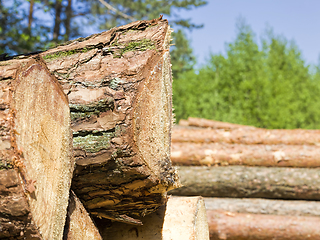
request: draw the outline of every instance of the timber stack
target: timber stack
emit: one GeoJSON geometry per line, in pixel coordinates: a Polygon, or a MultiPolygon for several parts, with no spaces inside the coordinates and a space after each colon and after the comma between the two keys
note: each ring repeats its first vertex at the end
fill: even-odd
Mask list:
{"type": "Polygon", "coordinates": [[[172,136],[172,150],[171,157],[173,164],[177,165],[182,187],[168,193],[181,196],[189,196],[200,195],[204,197],[207,213],[211,240],[228,239],[320,239],[320,232],[318,228],[320,221],[320,170],[320,156],[319,152],[320,136],[320,130],[304,130],[300,129],[288,130],[271,130],[198,118],[188,118],[188,120],[181,120],[178,125],[174,126],[172,136]]]}
{"type": "MultiPolygon", "coordinates": [[[[148,21],[138,21],[84,38],[77,39],[46,51],[4,58],[0,63],[0,118],[1,124],[0,147],[0,239],[110,239],[100,234],[108,231],[115,221],[127,224],[142,225],[144,216],[161,213],[164,217],[174,214],[174,208],[167,204],[167,191],[180,186],[179,179],[170,159],[170,150],[172,119],[172,81],[169,49],[172,31],[167,22],[161,18],[148,21]]],[[[192,207],[186,208],[191,214],[187,231],[195,236],[208,236],[203,198],[179,198],[178,202],[192,207]],[[193,220],[200,214],[201,223],[193,220]],[[200,233],[194,232],[196,222],[200,233]]],[[[163,231],[159,229],[152,233],[161,237],[163,231]]],[[[178,205],[175,199],[173,206],[178,205]]]]}

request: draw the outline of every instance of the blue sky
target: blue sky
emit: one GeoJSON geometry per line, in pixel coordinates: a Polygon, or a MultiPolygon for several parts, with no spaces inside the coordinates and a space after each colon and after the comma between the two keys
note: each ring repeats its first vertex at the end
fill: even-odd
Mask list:
{"type": "Polygon", "coordinates": [[[236,36],[236,20],[241,16],[246,19],[247,24],[249,24],[256,35],[258,42],[260,41],[260,37],[264,34],[267,25],[273,28],[275,35],[281,34],[289,40],[294,40],[299,49],[301,50],[303,59],[309,64],[317,64],[320,51],[320,0],[212,0],[208,0],[209,3],[205,7],[200,7],[190,11],[181,11],[178,13],[185,18],[192,18],[193,22],[199,24],[204,23],[203,29],[196,29],[188,34],[194,53],[197,58],[198,64],[203,64],[209,55],[209,52],[216,53],[225,53],[225,43],[233,41],[236,36]]]}

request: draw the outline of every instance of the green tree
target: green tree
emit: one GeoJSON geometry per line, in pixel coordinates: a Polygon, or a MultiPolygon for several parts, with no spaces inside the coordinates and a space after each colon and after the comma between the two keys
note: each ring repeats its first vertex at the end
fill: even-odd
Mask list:
{"type": "Polygon", "coordinates": [[[25,1],[20,0],[6,1],[0,0],[0,53],[6,53],[10,54],[17,53],[24,53],[34,51],[40,47],[39,41],[40,43],[41,34],[40,30],[43,30],[42,25],[37,29],[32,30],[28,26],[26,19],[28,18],[28,14],[24,11],[21,10],[21,6],[25,1]]]}
{"type": "Polygon", "coordinates": [[[193,54],[193,51],[189,44],[189,40],[187,39],[185,33],[180,29],[176,32],[172,32],[173,38],[173,45],[171,48],[171,53],[170,51],[172,66],[172,71],[174,79],[177,79],[178,75],[185,72],[189,71],[193,69],[196,62],[196,60],[193,54]]]}
{"type": "Polygon", "coordinates": [[[173,96],[176,116],[177,120],[191,116],[205,118],[269,128],[320,128],[320,101],[319,68],[314,75],[310,74],[309,66],[305,64],[297,47],[293,44],[289,44],[285,38],[269,34],[267,38],[263,40],[263,47],[260,49],[250,28],[244,21],[240,20],[237,27],[237,38],[226,46],[226,54],[211,54],[210,61],[196,73],[192,71],[179,75],[178,79],[173,84],[173,96]]]}
{"type": "MultiPolygon", "coordinates": [[[[117,0],[79,0],[75,1],[69,0],[6,0],[5,4],[0,0],[0,13],[1,18],[0,39],[1,52],[16,53],[22,53],[44,49],[55,44],[72,39],[89,35],[93,31],[105,30],[136,20],[149,19],[158,18],[161,13],[170,19],[170,23],[176,26],[189,29],[199,27],[202,25],[196,25],[189,19],[182,18],[176,10],[183,9],[191,10],[192,8],[204,5],[207,1],[199,0],[180,0],[168,1],[162,0],[156,1],[148,0],[144,1],[138,0],[131,1],[117,0]],[[89,33],[87,29],[91,29],[89,33]]],[[[181,41],[182,32],[178,32],[177,35],[181,41]]]]}

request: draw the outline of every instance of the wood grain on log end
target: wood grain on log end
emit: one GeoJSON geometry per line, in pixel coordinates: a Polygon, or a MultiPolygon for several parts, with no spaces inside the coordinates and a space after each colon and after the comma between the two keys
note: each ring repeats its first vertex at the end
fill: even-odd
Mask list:
{"type": "Polygon", "coordinates": [[[69,240],[103,240],[97,228],[90,217],[88,213],[80,201],[71,190],[70,195],[68,208],[67,219],[64,234],[64,239],[69,240]]]}
{"type": "Polygon", "coordinates": [[[62,237],[68,203],[69,191],[74,165],[72,153],[72,137],[70,127],[70,112],[67,99],[55,77],[51,75],[43,61],[39,58],[30,60],[27,65],[23,66],[18,70],[15,83],[14,82],[13,98],[11,107],[13,116],[13,130],[12,143],[15,154],[14,164],[18,167],[31,211],[32,218],[44,239],[61,239],[62,237]]]}
{"type": "Polygon", "coordinates": [[[169,197],[167,203],[155,212],[142,218],[143,226],[134,226],[122,223],[112,223],[112,225],[103,229],[102,234],[103,239],[133,240],[146,239],[158,240],[185,239],[195,240],[199,239],[204,240],[209,239],[209,232],[206,212],[203,200],[201,197],[169,197]]]}

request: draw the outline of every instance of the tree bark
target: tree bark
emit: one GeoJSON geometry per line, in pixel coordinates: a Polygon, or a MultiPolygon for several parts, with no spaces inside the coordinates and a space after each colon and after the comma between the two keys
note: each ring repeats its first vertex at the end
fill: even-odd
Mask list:
{"type": "Polygon", "coordinates": [[[320,200],[320,174],[318,169],[283,168],[246,167],[240,166],[230,166],[228,167],[178,167],[178,171],[183,187],[170,191],[170,194],[185,196],[189,196],[200,195],[206,197],[227,197],[240,198],[244,197],[249,198],[292,199],[303,200],[320,200]]]}
{"type": "Polygon", "coordinates": [[[207,211],[210,236],[210,240],[266,240],[270,239],[289,240],[304,240],[308,239],[316,240],[320,239],[320,231],[319,227],[320,219],[319,217],[284,216],[270,215],[254,214],[232,213],[223,211],[211,210],[207,211]]]}
{"type": "Polygon", "coordinates": [[[256,144],[252,145],[242,144],[214,143],[207,143],[173,142],[172,145],[171,159],[173,164],[189,166],[193,165],[200,166],[212,166],[210,165],[218,166],[239,165],[254,166],[277,167],[296,167],[315,168],[320,167],[320,155],[318,146],[310,145],[286,145],[282,144],[274,145],[256,144]]]}
{"type": "Polygon", "coordinates": [[[65,38],[64,36],[65,41],[68,41],[70,38],[71,27],[72,11],[72,0],[68,0],[68,6],[67,4],[65,14],[66,16],[64,21],[65,31],[65,38]]]}
{"type": "Polygon", "coordinates": [[[173,129],[172,142],[190,142],[199,143],[222,142],[226,143],[239,144],[264,144],[273,145],[277,144],[298,145],[316,145],[320,143],[320,130],[315,130],[295,129],[291,130],[285,129],[276,129],[246,128],[238,128],[229,130],[191,127],[175,126],[173,129]]]}
{"type": "Polygon", "coordinates": [[[56,0],[55,3],[55,16],[54,23],[53,36],[53,40],[58,41],[58,39],[60,35],[61,16],[62,10],[62,0],[56,0]]]}
{"type": "Polygon", "coordinates": [[[10,166],[5,167],[0,165],[0,218],[0,239],[8,239],[12,238],[17,239],[26,239],[25,237],[33,236],[33,239],[42,239],[37,227],[32,220],[32,215],[23,189],[21,185],[20,178],[17,171],[14,169],[10,169],[10,166]]]}
{"type": "Polygon", "coordinates": [[[122,223],[114,223],[110,226],[105,228],[102,232],[103,239],[132,240],[146,239],[159,240],[182,239],[187,239],[194,240],[199,239],[204,240],[209,239],[208,222],[203,200],[201,197],[174,197],[170,196],[166,205],[162,206],[154,213],[147,216],[142,219],[143,225],[134,227],[130,225],[122,223]]]}
{"type": "MultiPolygon", "coordinates": [[[[140,222],[133,218],[139,218],[154,211],[166,201],[166,191],[179,185],[178,179],[170,159],[170,143],[172,119],[171,86],[172,80],[169,50],[171,30],[166,20],[160,18],[149,21],[139,21],[85,38],[78,39],[39,54],[44,59],[51,73],[56,76],[68,97],[70,105],[73,135],[74,153],[76,164],[72,185],[72,189],[90,212],[94,216],[133,223],[140,222]]],[[[17,56],[13,59],[0,63],[0,80],[6,80],[10,82],[14,78],[17,66],[26,62],[30,56],[17,56]]]]}
{"type": "Polygon", "coordinates": [[[254,198],[204,198],[205,204],[207,210],[220,210],[235,213],[265,214],[273,215],[292,216],[315,216],[320,217],[320,202],[318,201],[278,200],[254,198]]]}
{"type": "Polygon", "coordinates": [[[31,27],[33,20],[33,12],[34,4],[34,0],[30,0],[29,10],[28,21],[28,29],[30,33],[31,36],[31,27]]]}
{"type": "Polygon", "coordinates": [[[44,62],[39,58],[29,59],[18,67],[14,81],[7,80],[1,81],[1,139],[0,143],[2,172],[5,180],[10,182],[5,184],[6,190],[0,196],[10,210],[0,221],[0,226],[5,226],[4,233],[16,239],[23,238],[31,239],[33,236],[38,239],[61,239],[65,222],[68,198],[74,164],[72,153],[72,144],[69,108],[67,99],[55,77],[51,75],[44,62]],[[16,210],[17,206],[22,206],[21,210],[16,210]],[[10,227],[7,231],[6,226],[10,227]]]}
{"type": "Polygon", "coordinates": [[[197,118],[189,117],[188,120],[183,120],[182,118],[179,122],[179,125],[184,126],[189,126],[205,128],[220,129],[230,130],[235,129],[240,129],[238,128],[245,129],[256,129],[255,127],[246,125],[242,125],[224,122],[206,119],[201,118],[197,118]]]}

